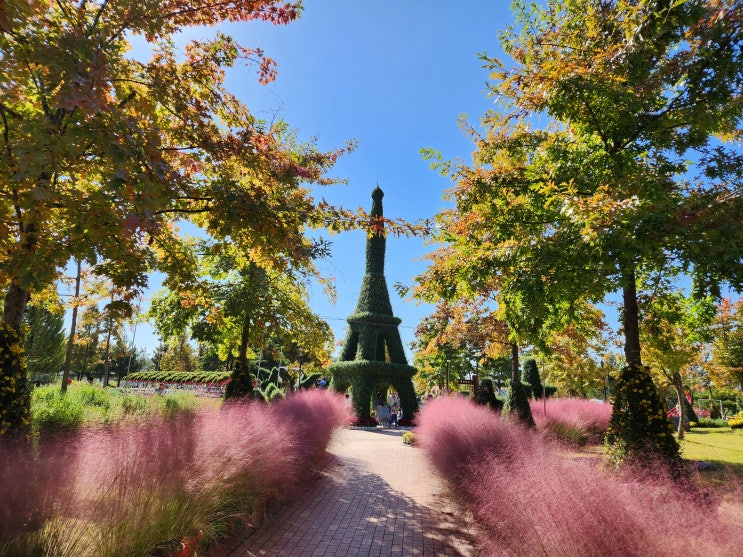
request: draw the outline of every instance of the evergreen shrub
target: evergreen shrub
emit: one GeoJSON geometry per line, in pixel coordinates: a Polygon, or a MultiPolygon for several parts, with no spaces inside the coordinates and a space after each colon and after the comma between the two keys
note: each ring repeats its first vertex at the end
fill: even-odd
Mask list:
{"type": "Polygon", "coordinates": [[[224,396],[225,400],[243,398],[247,397],[252,398],[256,398],[255,386],[256,378],[251,372],[250,365],[246,362],[242,362],[238,361],[232,373],[230,382],[227,384],[224,396]]]}
{"type": "Polygon", "coordinates": [[[529,427],[534,427],[535,423],[531,411],[527,389],[522,382],[513,383],[510,379],[507,383],[508,387],[502,410],[503,416],[511,416],[515,417],[525,425],[529,427]]]}
{"type": "Polygon", "coordinates": [[[524,362],[523,381],[530,386],[531,392],[531,396],[535,398],[541,398],[543,390],[537,363],[533,358],[529,358],[524,362]]]}
{"type": "Polygon", "coordinates": [[[31,419],[30,408],[30,387],[26,373],[26,363],[23,354],[23,345],[20,335],[14,328],[4,321],[0,320],[0,437],[7,435],[27,434],[30,430],[31,419]]]}
{"type": "Polygon", "coordinates": [[[481,381],[476,399],[476,402],[481,405],[486,405],[492,410],[497,411],[501,411],[503,407],[503,401],[496,397],[494,389],[494,385],[492,379],[486,378],[481,381]]]}

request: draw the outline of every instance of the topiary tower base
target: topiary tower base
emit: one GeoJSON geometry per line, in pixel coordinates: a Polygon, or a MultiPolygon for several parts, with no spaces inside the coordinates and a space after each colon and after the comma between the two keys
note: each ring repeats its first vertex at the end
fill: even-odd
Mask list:
{"type": "Polygon", "coordinates": [[[408,365],[364,360],[337,362],[331,365],[333,380],[331,385],[335,390],[344,391],[351,387],[353,392],[353,405],[357,417],[364,419],[370,418],[370,402],[377,392],[386,392],[389,387],[394,388],[399,395],[403,416],[410,418],[414,415],[418,408],[417,401],[412,382],[412,378],[417,371],[414,367],[408,365]]]}
{"type": "Polygon", "coordinates": [[[610,458],[617,463],[629,462],[636,463],[653,463],[662,461],[673,467],[681,462],[678,444],[674,436],[674,429],[667,416],[666,408],[658,394],[647,367],[643,366],[627,366],[621,370],[616,386],[616,394],[611,417],[605,438],[605,442],[610,458]]]}

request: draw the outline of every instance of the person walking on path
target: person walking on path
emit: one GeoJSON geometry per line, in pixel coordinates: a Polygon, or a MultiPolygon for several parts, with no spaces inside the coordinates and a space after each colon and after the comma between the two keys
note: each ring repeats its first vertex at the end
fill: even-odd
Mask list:
{"type": "Polygon", "coordinates": [[[443,481],[434,473],[421,449],[402,444],[402,430],[376,431],[343,429],[337,431],[329,448],[335,462],[311,482],[299,497],[282,508],[265,524],[248,535],[228,557],[280,556],[284,557],[309,556],[405,557],[411,556],[434,557],[466,557],[473,554],[473,532],[456,507],[446,496],[443,481]]]}

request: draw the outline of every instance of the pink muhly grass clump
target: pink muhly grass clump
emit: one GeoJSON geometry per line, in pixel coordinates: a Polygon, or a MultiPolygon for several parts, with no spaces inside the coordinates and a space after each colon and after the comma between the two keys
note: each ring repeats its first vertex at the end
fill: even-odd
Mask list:
{"type": "Polygon", "coordinates": [[[516,439],[525,433],[521,427],[515,424],[511,426],[497,414],[483,406],[479,406],[468,400],[457,397],[450,397],[430,400],[424,406],[416,419],[415,440],[427,453],[434,466],[445,476],[460,476],[472,462],[481,459],[484,453],[496,454],[501,458],[509,461],[517,457],[513,452],[520,449],[516,439]]]}
{"type": "Polygon", "coordinates": [[[546,399],[546,417],[545,415],[545,400],[530,401],[532,414],[538,429],[557,439],[571,441],[580,444],[592,442],[599,442],[606,431],[612,412],[611,404],[597,402],[579,398],[546,399]]]}
{"type": "Polygon", "coordinates": [[[0,552],[4,555],[53,554],[57,556],[95,556],[142,555],[176,546],[181,539],[203,529],[207,542],[219,539],[241,523],[259,518],[265,509],[290,495],[323,453],[334,429],[345,423],[346,415],[340,395],[314,391],[295,394],[270,404],[255,402],[224,404],[221,410],[207,410],[113,428],[86,428],[75,434],[41,439],[37,458],[31,449],[23,451],[0,451],[0,491],[1,517],[19,517],[0,528],[0,552]]]}
{"type": "Polygon", "coordinates": [[[340,393],[326,389],[313,389],[296,392],[276,405],[276,419],[285,421],[286,427],[290,429],[308,453],[312,460],[321,454],[330,441],[331,436],[336,427],[340,427],[348,423],[350,416],[343,397],[340,393]]]}
{"type": "Polygon", "coordinates": [[[595,460],[571,459],[555,443],[489,412],[458,399],[445,399],[427,404],[419,417],[418,436],[435,467],[454,484],[458,499],[473,514],[483,533],[478,539],[482,555],[556,555],[617,557],[654,555],[662,557],[676,555],[680,548],[688,555],[715,555],[734,554],[741,535],[740,513],[729,506],[718,514],[715,503],[690,486],[671,482],[663,473],[634,480],[626,474],[614,475],[598,467],[595,460]]]}

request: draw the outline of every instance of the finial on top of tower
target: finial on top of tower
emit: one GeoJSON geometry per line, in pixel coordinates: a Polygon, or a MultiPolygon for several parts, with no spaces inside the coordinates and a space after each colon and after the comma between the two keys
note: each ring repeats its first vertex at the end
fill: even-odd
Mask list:
{"type": "Polygon", "coordinates": [[[373,199],[371,214],[374,217],[378,217],[383,216],[382,199],[384,195],[383,191],[378,184],[372,193],[372,201],[373,199]]]}

